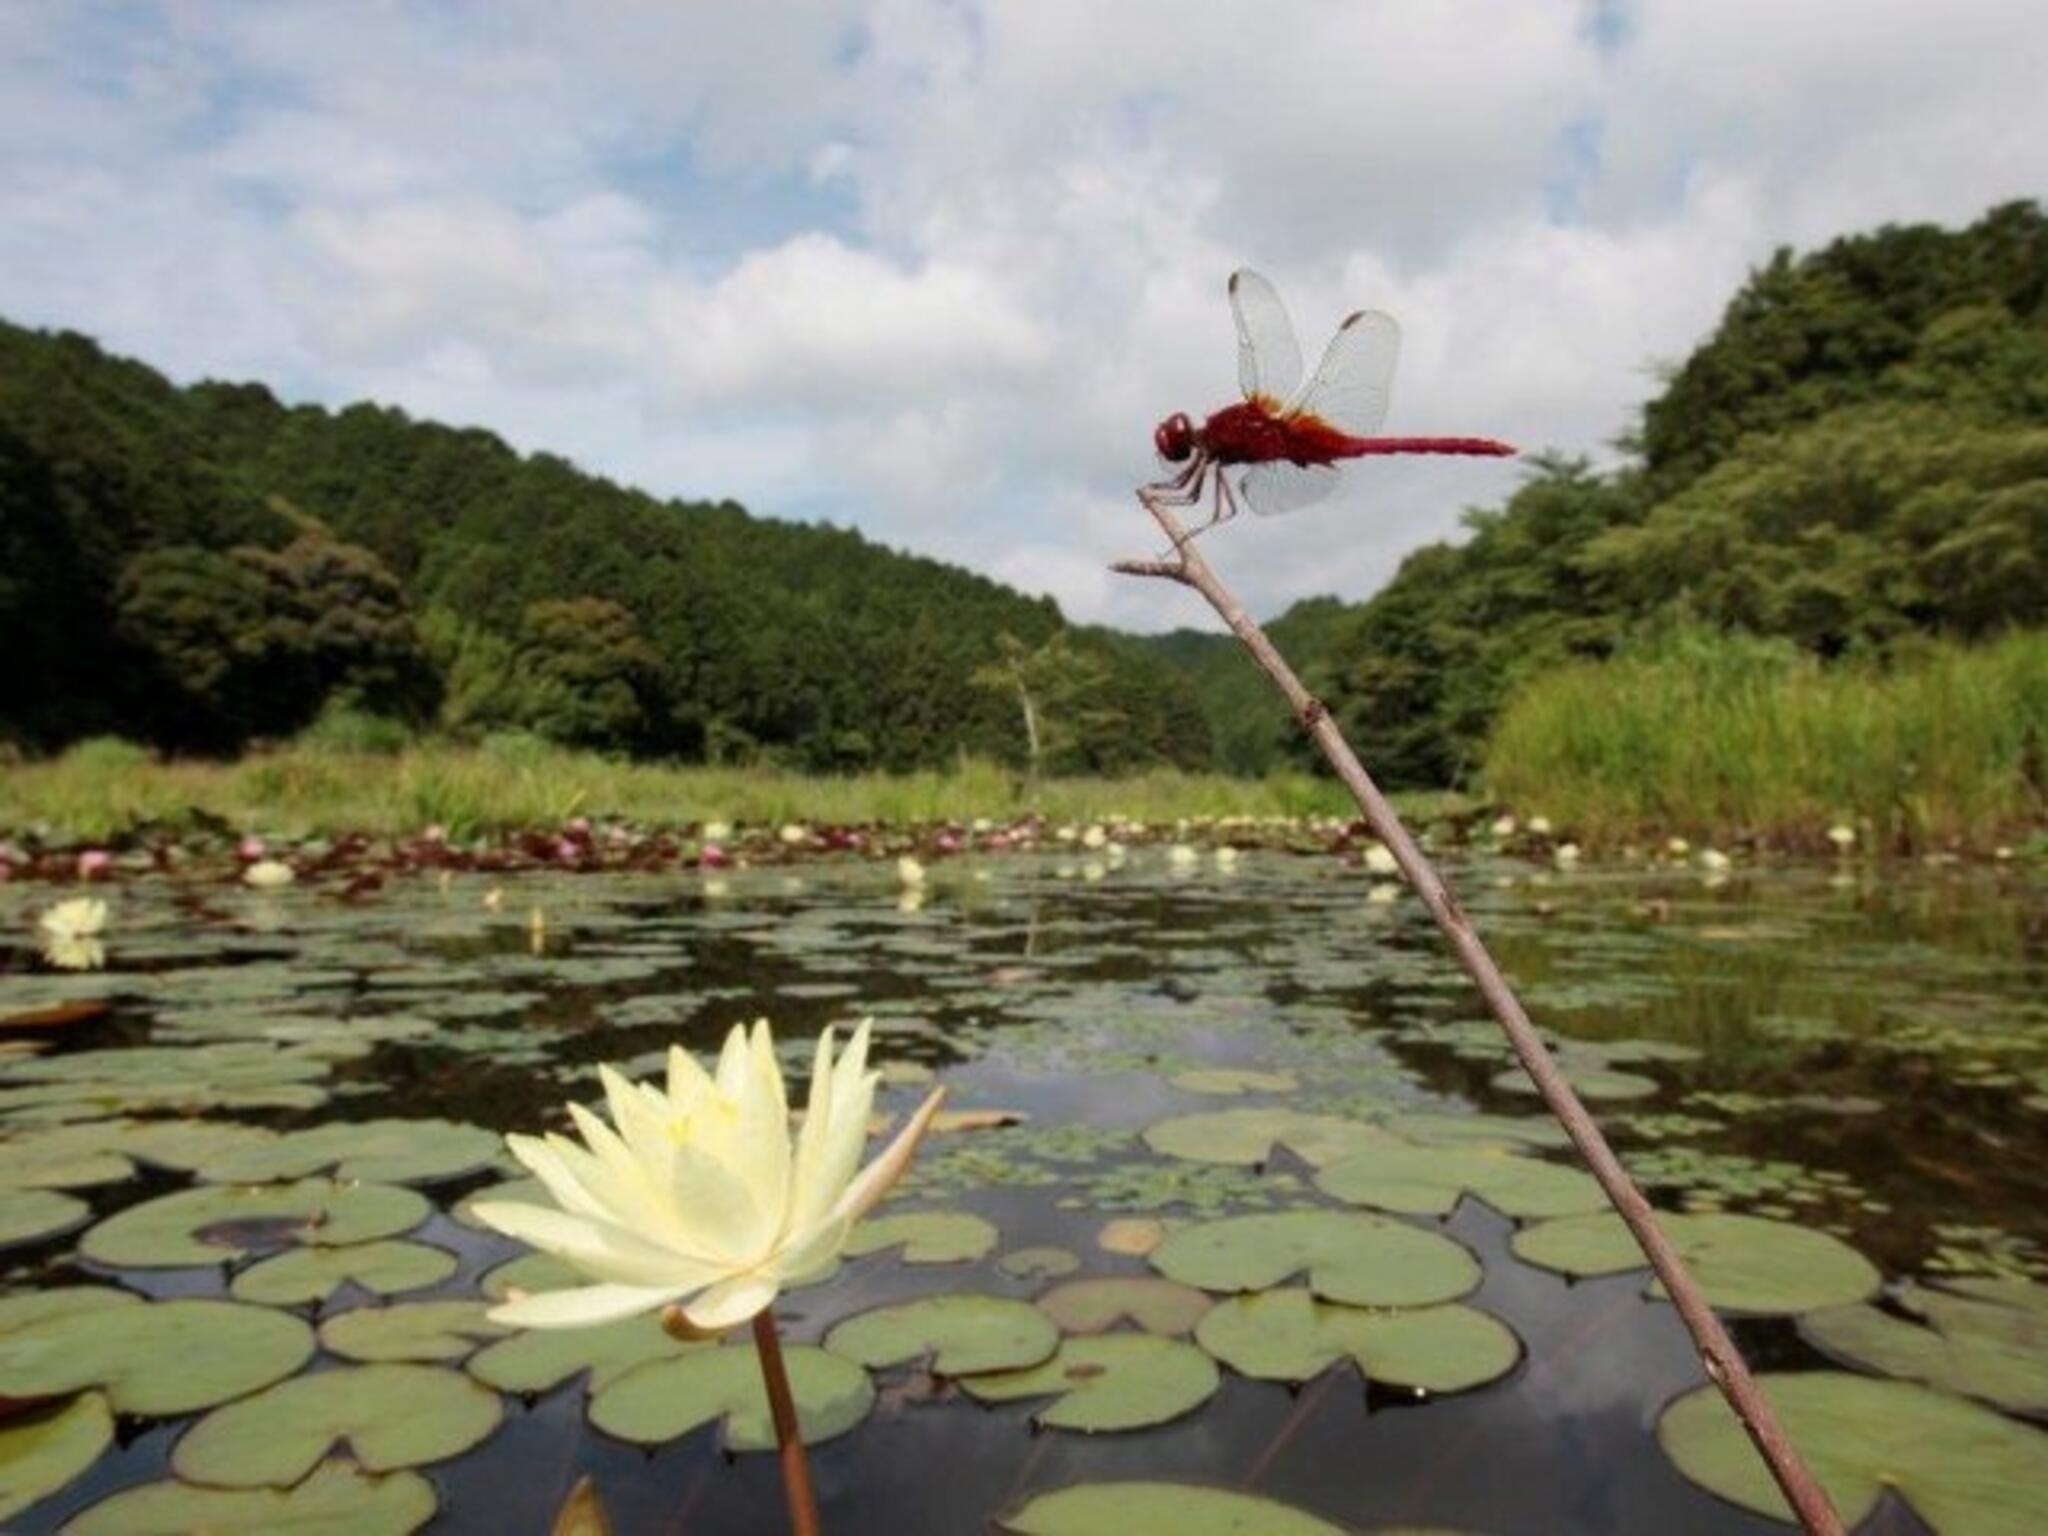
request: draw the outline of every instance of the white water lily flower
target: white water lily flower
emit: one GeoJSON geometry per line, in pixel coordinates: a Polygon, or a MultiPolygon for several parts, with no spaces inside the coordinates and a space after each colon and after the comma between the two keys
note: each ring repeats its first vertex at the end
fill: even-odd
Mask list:
{"type": "Polygon", "coordinates": [[[712,1333],[746,1322],[771,1304],[782,1287],[814,1273],[837,1255],[853,1225],[899,1178],[944,1096],[936,1089],[878,1158],[859,1170],[878,1074],[867,1069],[869,1025],[863,1021],[836,1065],[830,1028],[819,1039],[805,1118],[792,1143],[785,1089],[768,1024],[729,1033],[714,1076],[681,1047],[670,1048],[666,1092],[601,1068],[612,1124],[576,1103],[567,1107],[585,1144],[560,1136],[506,1138],[513,1155],[542,1181],[558,1209],[511,1201],[479,1201],[476,1217],[500,1232],[568,1262],[593,1282],[588,1286],[524,1296],[492,1309],[490,1319],[514,1327],[576,1327],[611,1321],[677,1303],[690,1327],[712,1333]]]}
{"type": "Polygon", "coordinates": [[[99,898],[75,897],[57,903],[43,912],[38,919],[38,926],[45,939],[51,941],[75,941],[99,935],[104,930],[107,914],[107,903],[99,898]]]}
{"type": "Polygon", "coordinates": [[[249,886],[260,889],[272,889],[291,884],[296,879],[295,872],[290,865],[274,859],[263,859],[249,865],[244,872],[243,879],[249,886]]]}
{"type": "Polygon", "coordinates": [[[896,868],[900,884],[908,889],[923,886],[926,876],[926,870],[922,863],[913,856],[905,855],[898,858],[896,868]]]}
{"type": "Polygon", "coordinates": [[[1517,821],[1513,815],[1503,814],[1492,823],[1491,829],[1492,833],[1496,838],[1505,839],[1512,836],[1517,829],[1517,821]]]}
{"type": "Polygon", "coordinates": [[[42,954],[49,964],[64,970],[99,969],[105,962],[105,949],[99,937],[105,927],[107,912],[105,900],[79,897],[61,901],[41,913],[38,920],[42,954]]]}
{"type": "Polygon", "coordinates": [[[1543,837],[1549,836],[1552,831],[1552,825],[1547,816],[1538,814],[1530,817],[1527,823],[1527,830],[1532,836],[1543,837]]]}
{"type": "Polygon", "coordinates": [[[1399,867],[1394,855],[1383,843],[1375,841],[1366,846],[1363,857],[1364,867],[1371,874],[1377,876],[1388,876],[1397,873],[1399,867]]]}
{"type": "Polygon", "coordinates": [[[1856,831],[1848,824],[1836,824],[1828,830],[1827,837],[1836,848],[1845,852],[1854,846],[1856,839],[1856,831]]]}

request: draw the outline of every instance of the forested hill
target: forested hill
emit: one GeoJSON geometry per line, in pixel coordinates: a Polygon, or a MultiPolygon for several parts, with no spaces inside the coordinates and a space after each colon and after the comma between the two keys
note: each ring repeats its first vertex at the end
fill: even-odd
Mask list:
{"type": "Polygon", "coordinates": [[[544,455],[521,456],[487,431],[449,429],[380,407],[285,407],[259,384],[181,387],[78,336],[0,326],[0,737],[37,750],[111,732],[174,748],[222,750],[300,729],[328,699],[462,734],[524,728],[563,742],[685,758],[768,759],[817,770],[948,764],[962,751],[1022,759],[1020,683],[1035,696],[1048,768],[1114,770],[1150,762],[1208,763],[1207,723],[1159,662],[1108,634],[1066,626],[1056,606],[956,568],[878,547],[851,531],[753,518],[736,505],[661,502],[544,455]]]}
{"type": "MultiPolygon", "coordinates": [[[[1502,508],[1468,515],[1464,541],[1415,551],[1386,588],[1361,605],[1302,604],[1291,654],[1381,778],[1400,786],[1467,782],[1482,765],[1489,729],[1515,684],[1571,659],[1601,658],[1688,624],[1751,632],[1823,657],[1900,655],[1931,634],[1973,640],[2012,626],[2048,623],[2048,221],[2037,204],[1998,207],[1969,228],[1891,227],[1837,241],[1804,257],[1782,250],[1737,292],[1716,328],[1646,406],[1625,468],[1605,475],[1565,458],[1536,458],[1527,484],[1502,508]]],[[[1200,684],[1238,768],[1260,770],[1301,749],[1281,710],[1257,705],[1256,679],[1245,659],[1172,638],[1153,643],[1200,684]]]]}

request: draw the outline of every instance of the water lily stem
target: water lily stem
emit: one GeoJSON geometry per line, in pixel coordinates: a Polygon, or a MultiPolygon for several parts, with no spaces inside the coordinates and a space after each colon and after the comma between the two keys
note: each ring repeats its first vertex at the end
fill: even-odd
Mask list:
{"type": "Polygon", "coordinates": [[[1508,1037],[1515,1054],[1646,1256],[1694,1342],[1704,1369],[1744,1426],[1803,1528],[1814,1536],[1844,1536],[1840,1517],[1778,1423],[1740,1353],[1636,1186],[1534,1028],[1515,993],[1450,890],[1362,765],[1321,701],[1312,696],[1263,631],[1213,572],[1172,508],[1187,499],[1171,485],[1141,487],[1137,497],[1170,539],[1171,552],[1160,559],[1117,562],[1117,572],[1175,581],[1198,592],[1226,623],[1281,693],[1356,802],[1368,827],[1391,853],[1408,884],[1422,901],[1508,1037]]]}
{"type": "Polygon", "coordinates": [[[796,1410],[772,1310],[771,1306],[754,1315],[753,1332],[775,1429],[793,1536],[819,1536],[821,1529],[806,1451],[802,1442],[796,1410]]]}

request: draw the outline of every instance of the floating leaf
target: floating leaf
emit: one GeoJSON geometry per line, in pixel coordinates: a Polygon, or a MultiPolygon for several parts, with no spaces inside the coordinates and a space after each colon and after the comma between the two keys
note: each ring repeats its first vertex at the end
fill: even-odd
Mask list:
{"type": "Polygon", "coordinates": [[[433,1519],[437,1500],[431,1483],[415,1472],[369,1475],[346,1461],[323,1462],[304,1482],[288,1490],[202,1488],[175,1481],[161,1481],[123,1489],[85,1510],[65,1526],[65,1536],[164,1536],[173,1532],[204,1532],[208,1536],[291,1536],[409,1536],[433,1519]]]}
{"type": "Polygon", "coordinates": [[[507,1301],[515,1291],[528,1294],[575,1287],[589,1283],[586,1277],[565,1261],[551,1254],[532,1252],[496,1266],[482,1276],[479,1285],[484,1295],[494,1301],[507,1301]]]}
{"type": "Polygon", "coordinates": [[[1313,1377],[1348,1356],[1368,1380],[1425,1391],[1455,1393],[1496,1379],[1512,1369],[1520,1357],[1520,1343],[1511,1330],[1490,1315],[1457,1303],[1399,1311],[1366,1310],[1318,1301],[1307,1290],[1289,1288],[1223,1300],[1204,1316],[1195,1331],[1196,1341],[1215,1358],[1247,1377],[1300,1383],[1313,1377]]]}
{"type": "Polygon", "coordinates": [[[1175,1536],[1346,1536],[1346,1529],[1275,1501],[1227,1489],[1165,1482],[1126,1481],[1078,1485],[1038,1495],[1017,1510],[997,1518],[996,1528],[1013,1536],[1127,1536],[1133,1532],[1171,1532],[1175,1536]]]}
{"type": "Polygon", "coordinates": [[[1188,1334],[1215,1302],[1205,1291],[1170,1280],[1143,1275],[1091,1277],[1065,1282],[1036,1299],[1035,1305],[1055,1322],[1065,1334],[1080,1335],[1103,1333],[1126,1321],[1144,1332],[1168,1336],[1188,1334]]]}
{"type": "Polygon", "coordinates": [[[1214,1395],[1221,1382],[1214,1364],[1205,1353],[1179,1340],[1147,1334],[1114,1333],[1065,1340],[1052,1358],[1032,1368],[963,1378],[959,1385],[980,1400],[998,1402],[1057,1395],[1057,1401],[1033,1416],[1040,1425],[1092,1433],[1135,1429],[1168,1422],[1196,1409],[1214,1395]]]}
{"type": "Polygon", "coordinates": [[[290,1250],[265,1259],[236,1275],[229,1289],[237,1299],[274,1305],[327,1302],[346,1283],[375,1295],[388,1295],[434,1285],[449,1278],[457,1269],[457,1256],[436,1246],[401,1240],[387,1240],[365,1244],[290,1250]]]}
{"type": "MultiPolygon", "coordinates": [[[[1840,1240],[1813,1228],[1754,1216],[1716,1213],[1661,1215],[1657,1219],[1714,1307],[1738,1313],[1790,1314],[1863,1300],[1878,1291],[1882,1277],[1868,1260],[1840,1240]]],[[[1525,1229],[1512,1238],[1513,1251],[1527,1262],[1577,1277],[1613,1274],[1647,1267],[1647,1261],[1619,1215],[1603,1214],[1560,1218],[1525,1229]]]]}
{"type": "Polygon", "coordinates": [[[873,1369],[929,1358],[932,1372],[947,1376],[1030,1367],[1048,1359],[1059,1346],[1059,1328],[1039,1309],[1024,1301],[977,1294],[941,1294],[869,1311],[836,1324],[824,1339],[824,1348],[873,1369]]]}
{"type": "Polygon", "coordinates": [[[43,1412],[14,1415],[0,1422],[0,1520],[5,1520],[64,1487],[93,1464],[113,1441],[113,1419],[106,1399],[97,1392],[86,1392],[66,1404],[43,1412]]]}
{"type": "Polygon", "coordinates": [[[505,1336],[508,1330],[486,1318],[487,1302],[464,1300],[444,1300],[355,1308],[327,1319],[319,1327],[320,1344],[331,1353],[360,1362],[375,1363],[395,1361],[454,1362],[469,1356],[482,1343],[505,1336]]]}
{"type": "Polygon", "coordinates": [[[342,1367],[296,1378],[213,1411],[182,1436],[172,1451],[172,1467],[183,1478],[222,1487],[288,1487],[297,1483],[338,1446],[349,1451],[358,1465],[373,1473],[423,1465],[457,1456],[487,1438],[501,1422],[502,1404],[499,1396],[455,1371],[426,1365],[393,1363],[342,1367]]]}
{"type": "Polygon", "coordinates": [[[56,1126],[17,1134],[0,1141],[0,1189],[43,1189],[81,1188],[120,1182],[135,1175],[134,1163],[108,1147],[113,1133],[101,1124],[56,1126]]]}
{"type": "Polygon", "coordinates": [[[1149,1256],[1152,1265],[1170,1278],[1211,1291],[1237,1292],[1267,1289],[1306,1271],[1308,1287],[1323,1299],[1359,1306],[1420,1306],[1454,1299],[1476,1288],[1482,1272],[1471,1252],[1450,1238],[1385,1217],[1332,1211],[1303,1211],[1234,1217],[1177,1230],[1149,1256]]]}
{"type": "MultiPolygon", "coordinates": [[[[2035,1536],[2048,1503],[2048,1435],[1978,1405],[1912,1384],[1822,1371],[1764,1375],[1758,1379],[1788,1438],[1797,1445],[1848,1527],[1868,1517],[1886,1488],[1894,1489],[1935,1532],[1950,1536],[2035,1536]]],[[[1793,1517],[1755,1448],[1714,1387],[1705,1385],[1677,1399],[1658,1419],[1657,1439],[1684,1475],[1722,1497],[1759,1513],[1789,1522],[1793,1517]]]]}
{"type": "Polygon", "coordinates": [[[1199,1068],[1177,1073],[1169,1079],[1170,1085],[1183,1091],[1209,1095],[1233,1096],[1249,1093],[1271,1093],[1292,1092],[1298,1088],[1299,1082],[1291,1073],[1232,1068],[1199,1068]]]}
{"type": "Polygon", "coordinates": [[[1097,1236],[1097,1246],[1106,1252],[1127,1256],[1140,1257],[1151,1253],[1166,1237],[1169,1228],[1163,1221],[1148,1217],[1126,1217],[1113,1219],[1105,1224],[1097,1236]]]}
{"type": "Polygon", "coordinates": [[[91,1209],[85,1202],[67,1194],[45,1189],[0,1190],[0,1248],[22,1245],[62,1234],[83,1225],[90,1217],[91,1209]]]}
{"type": "Polygon", "coordinates": [[[494,1342],[471,1358],[467,1368],[474,1377],[505,1392],[542,1393],[587,1372],[591,1392],[599,1391],[638,1365],[698,1350],[705,1346],[679,1340],[666,1331],[658,1313],[651,1312],[588,1327],[536,1329],[494,1342]]]}
{"type": "Polygon", "coordinates": [[[91,1229],[80,1242],[80,1252],[96,1262],[117,1267],[174,1267],[223,1263],[243,1258],[250,1250],[297,1243],[340,1246],[393,1236],[420,1224],[431,1212],[430,1204],[416,1192],[393,1186],[368,1185],[344,1186],[325,1179],[308,1179],[290,1185],[212,1186],[184,1190],[128,1208],[91,1229]]]}
{"type": "Polygon", "coordinates": [[[852,1258],[900,1246],[902,1262],[913,1264],[943,1264],[976,1261],[986,1256],[999,1242],[999,1232],[993,1224],[976,1214],[953,1211],[920,1211],[864,1220],[855,1227],[842,1252],[852,1258]]]}
{"type": "Polygon", "coordinates": [[[997,1266],[1003,1273],[1019,1278],[1056,1278],[1073,1273],[1080,1268],[1080,1258],[1069,1250],[1051,1245],[1013,1250],[998,1259],[997,1266]]]}
{"type": "Polygon", "coordinates": [[[1504,1215],[1519,1219],[1553,1217],[1607,1209],[1607,1200],[1595,1179],[1579,1170],[1506,1151],[1483,1147],[1388,1147],[1344,1159],[1319,1171],[1315,1182],[1326,1192],[1346,1202],[1402,1214],[1449,1215],[1463,1194],[1470,1193],[1504,1215]]]}
{"type": "Polygon", "coordinates": [[[108,1286],[74,1286],[27,1292],[0,1298],[0,1338],[50,1319],[125,1305],[138,1304],[143,1299],[132,1293],[108,1286]]]}
{"type": "Polygon", "coordinates": [[[55,1396],[94,1386],[103,1388],[117,1413],[166,1417],[205,1408],[265,1387],[296,1371],[314,1353],[314,1333],[300,1318],[266,1308],[210,1298],[67,1309],[0,1336],[0,1395],[22,1398],[55,1396]]]}
{"type": "MultiPolygon", "coordinates": [[[[775,1435],[759,1361],[751,1344],[698,1348],[672,1358],[641,1364],[592,1397],[588,1416],[595,1426],[619,1438],[641,1444],[661,1444],[723,1419],[725,1447],[736,1452],[774,1449],[775,1435]]],[[[804,1444],[816,1444],[847,1432],[864,1420],[874,1402],[874,1389],[866,1371],[838,1355],[814,1347],[800,1346],[783,1351],[804,1444]]]]}
{"type": "Polygon", "coordinates": [[[385,1119],[327,1124],[224,1150],[199,1166],[199,1177],[211,1183],[254,1183],[299,1178],[332,1169],[335,1179],[346,1182],[419,1183],[458,1177],[488,1166],[502,1150],[499,1136],[483,1128],[436,1119],[385,1119]]]}
{"type": "MultiPolygon", "coordinates": [[[[1596,1101],[1619,1101],[1651,1096],[1661,1087],[1656,1080],[1642,1075],[1593,1064],[1567,1060],[1565,1066],[1570,1083],[1582,1099],[1596,1101]]],[[[1523,1068],[1515,1066],[1496,1074],[1490,1082],[1499,1091],[1535,1096],[1538,1092],[1536,1085],[1523,1068]]]]}
{"type": "Polygon", "coordinates": [[[1569,1145],[1569,1137],[1555,1121],[1546,1117],[1501,1115],[1481,1113],[1417,1112],[1394,1116],[1386,1122],[1387,1129],[1397,1135],[1425,1144],[1452,1145],[1474,1142],[1562,1149],[1569,1145]]]}
{"type": "Polygon", "coordinates": [[[1799,1320],[1800,1333],[1830,1356],[1874,1371],[1980,1399],[2018,1413],[2048,1413],[2048,1287],[2019,1280],[1978,1282],[1976,1295],[1909,1285],[1898,1298],[1903,1306],[1925,1318],[1931,1326],[1919,1326],[1870,1305],[1831,1307],[1805,1313],[1799,1320]]]}
{"type": "Polygon", "coordinates": [[[1157,1122],[1143,1131],[1144,1140],[1156,1152],[1193,1161],[1245,1165],[1263,1164],[1271,1159],[1277,1147],[1284,1146],[1310,1165],[1321,1166],[1393,1141],[1383,1130],[1341,1117],[1282,1108],[1243,1108],[1178,1116],[1157,1122]]]}

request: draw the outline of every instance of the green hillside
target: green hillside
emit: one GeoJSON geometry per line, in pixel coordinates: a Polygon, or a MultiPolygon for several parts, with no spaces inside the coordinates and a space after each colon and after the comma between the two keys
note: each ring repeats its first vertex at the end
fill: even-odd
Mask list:
{"type": "Polygon", "coordinates": [[[1416,550],[1382,592],[1327,625],[1328,648],[1306,660],[1365,760],[1392,785],[1464,784],[1480,769],[1502,705],[1521,683],[1695,626],[1776,638],[1816,658],[1881,665],[1934,637],[1971,642],[2048,620],[2048,222],[2036,204],[2010,204],[1961,231],[1896,226],[1841,240],[1802,258],[1782,251],[1735,295],[1718,327],[1647,405],[1628,466],[1597,474],[1581,462],[1543,456],[1505,507],[1468,516],[1464,541],[1416,550]]]}
{"type": "MultiPolygon", "coordinates": [[[[943,765],[965,752],[1022,760],[1018,701],[974,679],[1007,635],[1033,650],[1067,628],[1056,606],[954,567],[884,549],[847,530],[755,519],[735,504],[660,502],[544,454],[520,456],[491,434],[414,421],[392,408],[285,406],[258,384],[175,387],[143,365],[106,355],[87,338],[0,325],[0,647],[12,663],[0,677],[0,736],[36,750],[107,732],[181,749],[223,750],[297,730],[329,699],[464,735],[519,728],[570,744],[697,760],[765,760],[813,770],[943,765]]],[[[1113,772],[1154,763],[1206,764],[1211,752],[1204,720],[1154,660],[1096,632],[1072,631],[1060,651],[1091,685],[1048,767],[1113,772]]]]}

